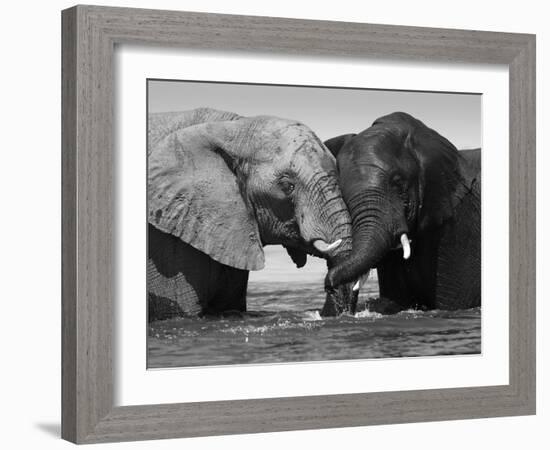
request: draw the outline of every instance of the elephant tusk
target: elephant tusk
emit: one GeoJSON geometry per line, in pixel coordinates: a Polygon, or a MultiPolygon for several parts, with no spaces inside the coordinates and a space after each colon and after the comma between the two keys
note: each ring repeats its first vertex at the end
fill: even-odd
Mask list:
{"type": "Polygon", "coordinates": [[[406,233],[403,233],[400,239],[403,250],[403,259],[408,260],[411,254],[411,251],[410,242],[406,233]]]}
{"type": "Polygon", "coordinates": [[[323,253],[329,252],[331,250],[339,246],[343,239],[339,239],[330,244],[328,244],[324,241],[320,239],[313,241],[313,246],[319,251],[323,253]]]}
{"type": "Polygon", "coordinates": [[[368,278],[369,278],[370,270],[365,274],[363,275],[357,280],[352,289],[353,292],[359,291],[363,285],[367,282],[368,278]]]}

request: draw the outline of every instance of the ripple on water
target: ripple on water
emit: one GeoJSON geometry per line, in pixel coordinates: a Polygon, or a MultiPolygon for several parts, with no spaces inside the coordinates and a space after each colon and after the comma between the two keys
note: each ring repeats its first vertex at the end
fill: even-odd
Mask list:
{"type": "Polygon", "coordinates": [[[307,286],[296,289],[274,290],[274,286],[266,285],[253,290],[249,298],[249,312],[241,316],[220,318],[179,318],[151,323],[148,332],[148,368],[168,367],[308,361],[471,354],[481,353],[481,308],[460,311],[426,311],[408,310],[392,315],[385,315],[365,310],[335,318],[322,318],[319,313],[324,301],[324,294],[318,286],[307,286]]]}

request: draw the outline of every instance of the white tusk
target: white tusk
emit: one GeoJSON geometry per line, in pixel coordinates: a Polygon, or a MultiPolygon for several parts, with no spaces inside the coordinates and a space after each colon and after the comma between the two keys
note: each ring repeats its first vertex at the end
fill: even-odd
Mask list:
{"type": "Polygon", "coordinates": [[[339,239],[330,244],[328,244],[324,241],[320,239],[313,241],[313,243],[314,247],[319,251],[323,253],[329,252],[330,251],[339,246],[343,239],[339,239]]]}
{"type": "Polygon", "coordinates": [[[352,289],[352,291],[359,291],[363,285],[367,282],[368,278],[369,278],[370,270],[365,274],[363,275],[357,280],[352,289]]]}
{"type": "Polygon", "coordinates": [[[406,233],[403,233],[400,239],[403,250],[403,259],[408,260],[411,254],[410,240],[409,242],[409,240],[406,233]]]}

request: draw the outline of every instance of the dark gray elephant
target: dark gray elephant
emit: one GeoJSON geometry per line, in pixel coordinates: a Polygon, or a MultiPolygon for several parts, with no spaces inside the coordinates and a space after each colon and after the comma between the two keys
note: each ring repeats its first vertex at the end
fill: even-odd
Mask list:
{"type": "MultiPolygon", "coordinates": [[[[231,113],[203,108],[189,112],[149,115],[148,202],[149,241],[148,276],[149,320],[181,315],[212,314],[246,310],[246,293],[249,271],[262,269],[264,265],[263,245],[283,244],[298,268],[304,265],[308,254],[326,258],[330,267],[347,256],[351,248],[351,220],[337,184],[335,159],[313,132],[300,122],[265,116],[247,118],[231,113]]],[[[350,286],[342,286],[334,296],[333,301],[346,303],[352,295],[350,286]]]]}
{"type": "MultiPolygon", "coordinates": [[[[342,135],[324,142],[337,158],[340,188],[352,218],[353,234],[353,249],[350,257],[329,270],[326,280],[327,289],[356,279],[354,289],[358,289],[371,268],[377,268],[380,292],[380,296],[401,308],[419,306],[427,308],[458,309],[479,306],[481,294],[481,274],[480,149],[458,152],[453,144],[420,121],[405,113],[398,112],[377,119],[369,128],[358,134],[342,135]]],[[[335,308],[328,303],[327,308],[335,308]]]]}

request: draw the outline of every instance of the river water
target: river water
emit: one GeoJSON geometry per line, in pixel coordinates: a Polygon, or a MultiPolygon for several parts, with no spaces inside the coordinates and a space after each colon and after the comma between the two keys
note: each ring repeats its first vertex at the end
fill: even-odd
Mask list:
{"type": "Polygon", "coordinates": [[[376,279],[371,279],[362,290],[356,315],[322,319],[319,314],[325,297],[321,282],[256,282],[249,285],[247,298],[248,312],[244,315],[221,318],[180,318],[150,323],[148,329],[148,368],[312,361],[471,354],[481,353],[481,308],[458,311],[422,311],[410,310],[391,315],[373,313],[365,309],[366,298],[378,296],[376,279]]]}

